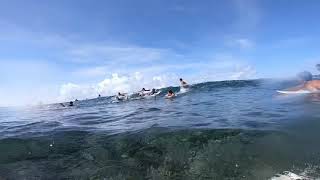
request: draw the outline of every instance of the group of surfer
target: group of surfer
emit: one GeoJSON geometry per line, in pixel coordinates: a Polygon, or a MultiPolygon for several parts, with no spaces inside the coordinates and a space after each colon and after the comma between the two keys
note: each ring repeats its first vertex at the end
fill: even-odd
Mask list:
{"type": "MultiPolygon", "coordinates": [[[[280,92],[288,92],[286,93],[295,92],[306,91],[312,93],[316,92],[320,92],[320,76],[313,76],[310,72],[306,71],[305,71],[298,74],[298,78],[301,83],[300,85],[286,89],[283,91],[277,91],[280,92]],[[315,77],[316,79],[313,78],[315,77]]],[[[140,97],[153,96],[160,94],[160,90],[152,89],[148,89],[142,88],[142,90],[137,93],[140,97]]],[[[119,93],[115,96],[117,100],[124,100],[128,99],[128,95],[129,94],[125,93],[117,92],[119,93]]],[[[169,89],[165,97],[166,98],[172,98],[176,96],[176,95],[172,89],[169,89]]],[[[188,83],[181,78],[180,77],[181,88],[186,89],[190,88],[189,87],[188,83]]],[[[320,72],[320,64],[315,65],[320,72]]],[[[73,106],[74,104],[71,100],[68,106],[73,106]]],[[[61,105],[65,107],[65,105],[61,103],[61,105]]],[[[100,93],[98,97],[101,97],[100,93]]],[[[78,101],[77,99],[74,101],[78,101]]]]}
{"type": "MultiPolygon", "coordinates": [[[[157,91],[154,87],[152,90],[148,89],[142,88],[142,90],[137,93],[140,97],[150,96],[154,96],[159,94],[160,92],[158,89],[157,91]]],[[[118,92],[117,96],[116,97],[117,100],[124,100],[128,99],[128,95],[129,94],[125,93],[118,92]]],[[[173,91],[173,90],[169,89],[165,97],[168,98],[172,98],[176,96],[176,95],[173,91]]],[[[184,88],[189,88],[189,87],[188,83],[181,78],[180,79],[181,87],[184,88]]]]}

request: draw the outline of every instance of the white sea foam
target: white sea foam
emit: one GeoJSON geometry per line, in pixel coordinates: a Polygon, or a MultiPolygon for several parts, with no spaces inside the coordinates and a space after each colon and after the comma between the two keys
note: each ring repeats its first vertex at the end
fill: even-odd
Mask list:
{"type": "Polygon", "coordinates": [[[280,174],[277,174],[277,175],[271,178],[271,180],[308,180],[312,178],[310,178],[305,176],[299,175],[296,174],[288,171],[286,171],[280,174]]]}
{"type": "Polygon", "coordinates": [[[315,170],[320,167],[311,166],[305,169],[300,173],[294,173],[289,171],[285,171],[279,174],[277,174],[269,180],[318,180],[320,179],[319,174],[315,170]]]}

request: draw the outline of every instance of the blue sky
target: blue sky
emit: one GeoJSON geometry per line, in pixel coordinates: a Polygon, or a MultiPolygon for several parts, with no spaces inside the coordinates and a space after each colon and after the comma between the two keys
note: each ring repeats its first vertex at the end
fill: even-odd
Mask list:
{"type": "Polygon", "coordinates": [[[159,87],[177,84],[176,78],[184,77],[190,82],[196,82],[229,79],[272,78],[290,77],[303,70],[309,70],[315,73],[314,64],[320,61],[319,34],[320,2],[316,0],[301,1],[283,0],[229,0],[225,1],[217,0],[190,1],[182,0],[109,0],[103,1],[75,0],[36,1],[0,0],[0,97],[2,106],[9,105],[32,104],[39,102],[51,102],[94,97],[98,94],[110,95],[118,91],[133,91],[143,87],[159,87]]]}

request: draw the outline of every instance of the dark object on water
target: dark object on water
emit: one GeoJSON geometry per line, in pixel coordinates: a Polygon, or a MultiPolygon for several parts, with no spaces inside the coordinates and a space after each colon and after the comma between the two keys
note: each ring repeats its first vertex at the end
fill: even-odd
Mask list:
{"type": "Polygon", "coordinates": [[[101,97],[100,93],[98,96],[99,97],[101,97]]]}
{"type": "Polygon", "coordinates": [[[152,95],[156,93],[156,90],[153,88],[151,92],[151,96],[152,95]]]}
{"type": "Polygon", "coordinates": [[[64,107],[66,106],[62,103],[59,104],[64,107]]]}
{"type": "Polygon", "coordinates": [[[69,106],[73,106],[74,104],[71,100],[69,103],[69,106]]]}
{"type": "Polygon", "coordinates": [[[77,99],[74,101],[78,101],[78,99],[77,99]]]}

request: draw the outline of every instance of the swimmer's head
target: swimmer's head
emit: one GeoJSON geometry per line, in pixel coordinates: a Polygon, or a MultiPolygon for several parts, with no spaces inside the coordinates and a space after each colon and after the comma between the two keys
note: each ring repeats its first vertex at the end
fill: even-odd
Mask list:
{"type": "Polygon", "coordinates": [[[168,93],[173,94],[173,91],[171,90],[170,89],[168,93]]]}
{"type": "Polygon", "coordinates": [[[182,77],[181,79],[180,77],[180,81],[183,81],[182,77]]]}
{"type": "Polygon", "coordinates": [[[313,78],[312,74],[309,72],[307,71],[303,71],[305,72],[302,72],[298,74],[298,78],[303,81],[311,81],[313,78]]]}

